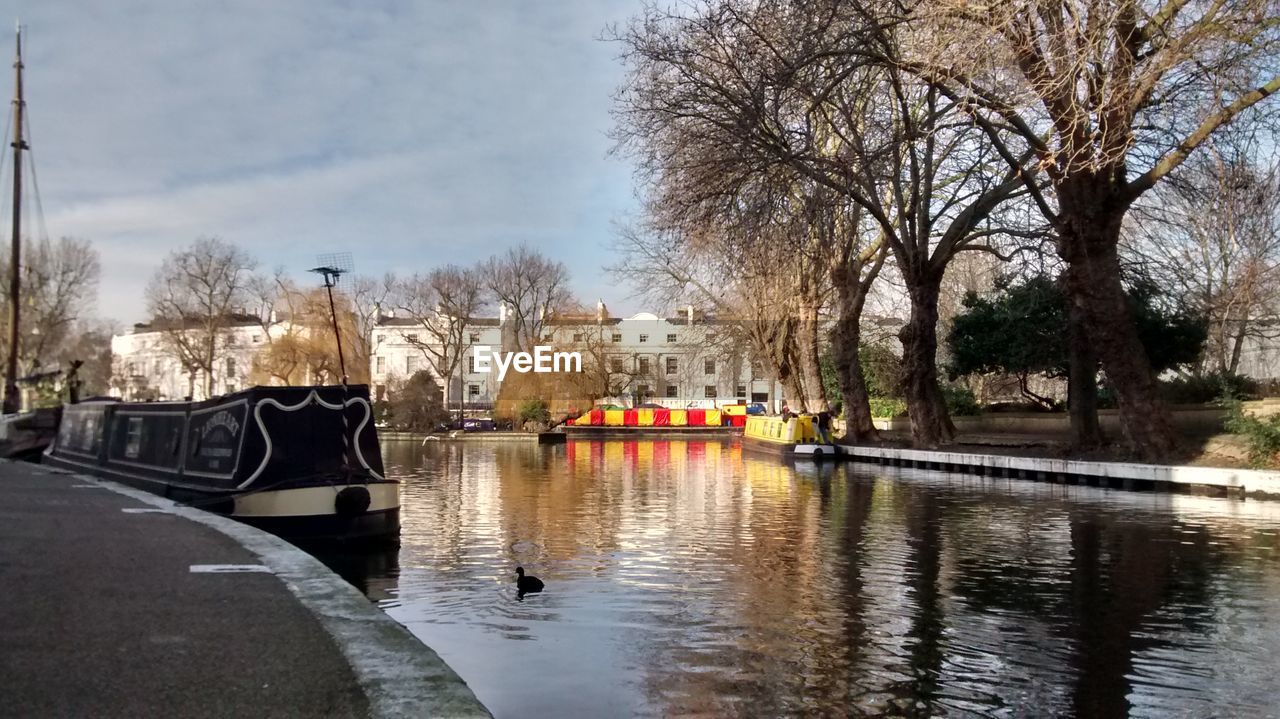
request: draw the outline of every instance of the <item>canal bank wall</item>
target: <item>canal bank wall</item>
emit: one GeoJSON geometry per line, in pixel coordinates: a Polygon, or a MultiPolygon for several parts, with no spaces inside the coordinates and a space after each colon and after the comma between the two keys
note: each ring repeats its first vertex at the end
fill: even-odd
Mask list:
{"type": "Polygon", "coordinates": [[[414,440],[421,442],[428,440],[434,441],[461,442],[525,442],[536,443],[538,439],[538,433],[485,431],[476,432],[424,433],[388,431],[382,430],[378,432],[380,440],[395,441],[405,441],[414,440]]]}
{"type": "Polygon", "coordinates": [[[316,559],[280,539],[240,523],[108,482],[28,464],[0,462],[0,580],[6,588],[5,610],[0,612],[0,681],[6,688],[0,716],[193,716],[488,717],[488,713],[464,682],[432,651],[316,559]]]}
{"type": "Polygon", "coordinates": [[[1081,484],[1126,489],[1144,489],[1280,500],[1280,472],[1224,468],[1103,462],[961,452],[921,450],[876,446],[842,445],[855,462],[1034,480],[1081,484]]]}

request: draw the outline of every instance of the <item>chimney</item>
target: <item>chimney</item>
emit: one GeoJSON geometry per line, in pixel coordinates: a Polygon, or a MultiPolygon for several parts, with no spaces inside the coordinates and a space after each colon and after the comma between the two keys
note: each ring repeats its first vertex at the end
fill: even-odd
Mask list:
{"type": "Polygon", "coordinates": [[[602,299],[599,299],[597,303],[597,308],[596,316],[598,324],[602,324],[607,316],[607,309],[602,299]]]}
{"type": "Polygon", "coordinates": [[[505,303],[499,303],[499,321],[500,325],[505,325],[507,321],[508,313],[507,307],[505,303]]]}
{"type": "Polygon", "coordinates": [[[691,304],[686,307],[687,324],[692,325],[694,322],[694,308],[691,304]]]}

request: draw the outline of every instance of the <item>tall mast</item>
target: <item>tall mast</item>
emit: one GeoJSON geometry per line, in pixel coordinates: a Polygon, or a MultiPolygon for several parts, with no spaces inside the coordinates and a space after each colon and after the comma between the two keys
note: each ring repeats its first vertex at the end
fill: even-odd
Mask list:
{"type": "Polygon", "coordinates": [[[13,125],[14,129],[13,154],[13,193],[11,255],[9,269],[9,332],[3,404],[3,413],[16,413],[19,409],[19,398],[16,378],[19,343],[20,295],[20,259],[22,152],[27,146],[23,139],[23,73],[21,28],[19,24],[16,30],[15,83],[15,96],[13,102],[13,125]]]}

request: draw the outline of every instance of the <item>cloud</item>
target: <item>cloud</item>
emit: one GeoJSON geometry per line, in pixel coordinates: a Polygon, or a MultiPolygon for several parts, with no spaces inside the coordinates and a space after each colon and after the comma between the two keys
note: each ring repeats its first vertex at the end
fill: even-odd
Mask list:
{"type": "Polygon", "coordinates": [[[0,4],[28,25],[28,96],[35,154],[49,233],[89,238],[103,254],[102,314],[128,321],[143,319],[142,286],[166,253],[202,235],[217,235],[250,249],[267,266],[307,267],[319,251],[350,250],[361,272],[412,271],[445,262],[469,262],[525,240],[569,264],[585,295],[608,289],[599,268],[609,262],[610,219],[633,210],[629,166],[607,155],[610,97],[622,75],[612,47],[595,39],[604,27],[639,10],[638,0],[519,3],[240,1],[213,3],[43,1],[0,4]]]}

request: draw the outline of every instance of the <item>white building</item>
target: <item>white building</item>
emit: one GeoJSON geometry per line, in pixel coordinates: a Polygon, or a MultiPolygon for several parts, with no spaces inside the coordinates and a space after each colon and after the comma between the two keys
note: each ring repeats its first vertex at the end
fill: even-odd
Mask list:
{"type": "MultiPolygon", "coordinates": [[[[741,401],[781,403],[781,384],[768,380],[759,362],[751,362],[732,329],[732,322],[705,317],[688,308],[678,317],[661,317],[645,312],[626,318],[609,316],[602,302],[593,316],[548,319],[542,342],[559,350],[580,352],[586,371],[594,371],[600,380],[602,394],[606,381],[610,389],[607,399],[619,404],[649,402],[672,407],[716,407],[741,401]]],[[[500,387],[497,371],[479,372],[475,365],[475,348],[482,345],[495,352],[511,348],[511,333],[505,308],[501,308],[498,318],[474,318],[465,325],[463,359],[458,371],[445,382],[432,366],[431,353],[440,353],[440,344],[430,345],[429,334],[420,323],[410,319],[390,316],[381,317],[373,330],[370,373],[375,397],[384,396],[389,386],[423,369],[432,372],[445,390],[446,402],[456,409],[460,396],[465,409],[484,410],[492,408],[500,387]]]]}
{"type": "MultiPolygon", "coordinates": [[[[111,337],[112,363],[111,394],[128,400],[180,400],[190,396],[197,401],[206,399],[206,372],[199,370],[189,374],[172,350],[167,333],[150,323],[138,323],[129,332],[111,337]]],[[[250,386],[249,375],[260,352],[269,345],[268,332],[255,316],[235,316],[219,341],[213,373],[214,395],[234,392],[250,386]]],[[[277,336],[285,330],[283,325],[277,324],[270,327],[271,336],[277,336]]]]}
{"type": "MultiPolygon", "coordinates": [[[[688,308],[678,316],[662,317],[645,312],[626,318],[609,316],[602,302],[594,315],[549,319],[544,329],[544,343],[559,350],[580,352],[586,371],[594,371],[603,394],[607,383],[611,402],[627,405],[648,402],[674,407],[712,407],[744,401],[781,403],[781,385],[766,378],[759,362],[751,362],[731,323],[704,316],[688,308]]],[[[423,369],[438,377],[449,407],[480,411],[492,409],[501,385],[497,371],[480,372],[475,363],[475,347],[484,346],[496,351],[513,350],[508,313],[501,307],[498,317],[470,319],[463,328],[464,359],[451,378],[441,379],[433,366],[433,353],[441,349],[423,325],[413,320],[388,314],[379,317],[370,333],[370,389],[375,398],[384,398],[389,387],[423,369]]],[[[165,332],[151,324],[140,323],[129,332],[112,337],[113,371],[111,394],[131,400],[205,399],[205,372],[197,371],[193,378],[176,358],[165,332]]],[[[248,388],[255,361],[278,338],[296,330],[285,320],[264,326],[255,316],[239,316],[232,322],[219,344],[214,372],[214,394],[223,394],[248,388]]]]}

